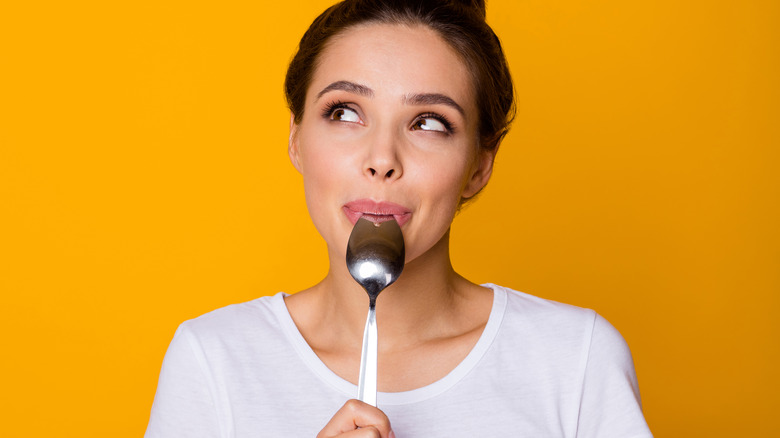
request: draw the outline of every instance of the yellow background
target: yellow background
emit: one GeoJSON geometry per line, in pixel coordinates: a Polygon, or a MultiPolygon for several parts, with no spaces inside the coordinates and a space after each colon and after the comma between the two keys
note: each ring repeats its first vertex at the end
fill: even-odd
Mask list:
{"type": "MultiPolygon", "coordinates": [[[[300,178],[286,157],[288,117],[282,95],[283,74],[300,36],[328,1],[290,2],[236,1],[232,2],[137,1],[5,2],[0,8],[0,343],[0,435],[11,437],[138,437],[144,431],[163,354],[178,323],[210,310],[278,291],[297,291],[325,274],[325,248],[306,215],[300,178]]],[[[501,148],[494,177],[479,201],[467,208],[453,224],[455,267],[474,281],[498,283],[551,299],[597,309],[621,331],[632,347],[648,422],[657,437],[779,437],[780,261],[778,150],[780,143],[780,1],[492,0],[487,17],[503,41],[516,82],[519,110],[515,126],[501,148]]]]}

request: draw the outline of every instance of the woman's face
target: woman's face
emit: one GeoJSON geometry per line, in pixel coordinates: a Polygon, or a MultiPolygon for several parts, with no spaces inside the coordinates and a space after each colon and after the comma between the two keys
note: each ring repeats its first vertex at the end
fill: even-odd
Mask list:
{"type": "Polygon", "coordinates": [[[372,24],[349,29],[333,38],[321,54],[307,94],[304,115],[300,123],[291,125],[290,155],[294,165],[303,175],[307,205],[315,226],[326,241],[332,254],[344,253],[351,228],[361,216],[376,222],[395,218],[402,227],[406,246],[407,263],[424,253],[439,241],[449,228],[461,199],[474,196],[490,177],[493,155],[479,150],[477,128],[478,119],[473,88],[468,70],[454,51],[433,31],[425,27],[372,24]]]}

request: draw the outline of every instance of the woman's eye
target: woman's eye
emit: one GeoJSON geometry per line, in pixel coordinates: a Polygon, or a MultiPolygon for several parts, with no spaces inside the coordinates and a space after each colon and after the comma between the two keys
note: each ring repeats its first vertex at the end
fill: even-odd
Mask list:
{"type": "Polygon", "coordinates": [[[355,111],[351,109],[345,107],[341,107],[333,110],[330,116],[331,120],[347,122],[352,122],[357,123],[360,121],[359,117],[355,111]]]}
{"type": "Polygon", "coordinates": [[[449,128],[441,121],[435,118],[431,117],[424,117],[419,119],[413,124],[412,129],[415,130],[446,132],[445,133],[449,132],[449,128]]]}

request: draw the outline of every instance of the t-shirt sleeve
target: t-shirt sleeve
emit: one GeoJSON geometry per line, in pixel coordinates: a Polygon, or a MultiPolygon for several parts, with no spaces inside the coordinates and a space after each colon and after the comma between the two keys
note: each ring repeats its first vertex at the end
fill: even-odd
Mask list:
{"type": "Polygon", "coordinates": [[[145,438],[198,437],[219,437],[219,424],[212,394],[213,389],[205,369],[206,366],[195,339],[184,323],[177,329],[164,358],[145,438]]]}
{"type": "Polygon", "coordinates": [[[612,325],[600,316],[596,314],[584,374],[577,434],[577,438],[651,438],[652,435],[643,416],[639,391],[631,353],[624,339],[612,325]]]}

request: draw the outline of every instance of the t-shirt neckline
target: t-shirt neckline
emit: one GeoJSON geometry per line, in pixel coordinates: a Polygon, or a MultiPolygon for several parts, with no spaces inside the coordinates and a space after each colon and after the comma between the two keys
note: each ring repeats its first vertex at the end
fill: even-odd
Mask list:
{"type": "MultiPolygon", "coordinates": [[[[428,385],[408,391],[398,392],[378,392],[377,397],[377,405],[401,405],[419,402],[440,395],[461,381],[478,363],[487,351],[497,335],[507,304],[507,294],[504,288],[489,283],[481,285],[492,289],[494,293],[492,308],[486,325],[479,339],[467,356],[449,373],[441,379],[428,385]]],[[[354,398],[357,393],[357,386],[342,378],[336,374],[326,366],[307,343],[295,324],[284,301],[285,293],[279,293],[272,297],[272,307],[286,336],[306,366],[324,382],[349,398],[354,398]]]]}

